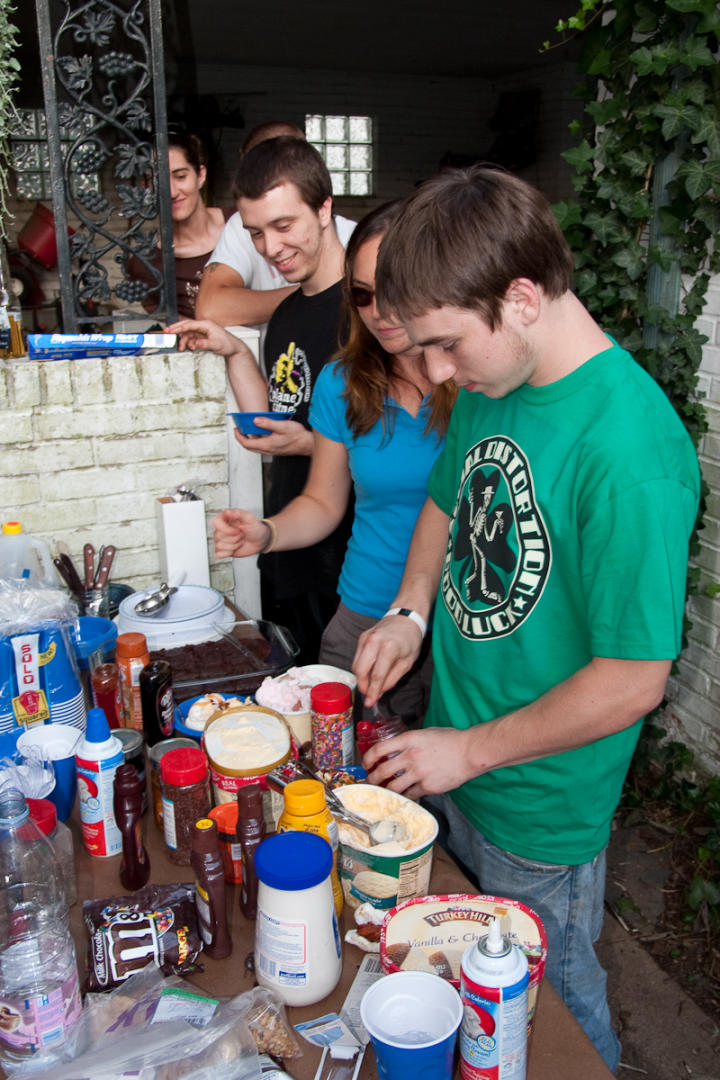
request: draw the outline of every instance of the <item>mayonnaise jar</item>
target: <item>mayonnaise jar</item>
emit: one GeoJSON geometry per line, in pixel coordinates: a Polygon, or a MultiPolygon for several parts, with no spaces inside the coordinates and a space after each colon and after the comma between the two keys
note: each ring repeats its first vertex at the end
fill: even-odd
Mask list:
{"type": "Polygon", "coordinates": [[[255,944],[255,972],[258,983],[271,989],[287,1004],[293,1006],[313,1004],[328,996],[339,982],[342,968],[341,946],[330,875],[333,862],[332,848],[326,840],[314,834],[301,832],[286,832],[272,835],[258,847],[255,854],[255,870],[259,881],[255,944]]]}

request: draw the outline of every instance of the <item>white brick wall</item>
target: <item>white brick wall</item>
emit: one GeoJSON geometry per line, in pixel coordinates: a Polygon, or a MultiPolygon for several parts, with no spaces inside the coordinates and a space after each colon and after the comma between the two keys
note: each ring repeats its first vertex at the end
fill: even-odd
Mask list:
{"type": "Polygon", "coordinates": [[[709,429],[700,444],[699,455],[703,476],[709,488],[704,528],[700,535],[700,551],[693,561],[700,570],[700,594],[691,598],[688,605],[688,616],[692,624],[688,644],[668,685],[668,703],[663,715],[663,722],[672,737],[683,742],[693,751],[699,769],[720,774],[720,597],[712,598],[705,594],[707,585],[720,582],[720,276],[711,282],[703,315],[697,322],[697,328],[709,339],[704,347],[699,383],[704,399],[709,429]]]}
{"type": "MultiPolygon", "coordinates": [[[[195,490],[205,501],[208,519],[229,505],[224,360],[210,353],[177,354],[51,362],[0,361],[0,520],[20,519],[27,531],[47,540],[53,550],[57,540],[67,542],[78,568],[82,566],[82,544],[114,543],[118,549],[111,579],[133,584],[137,589],[157,582],[159,571],[154,501],[187,480],[200,480],[195,490]]],[[[211,563],[212,585],[231,596],[233,582],[230,562],[211,563]]]]}

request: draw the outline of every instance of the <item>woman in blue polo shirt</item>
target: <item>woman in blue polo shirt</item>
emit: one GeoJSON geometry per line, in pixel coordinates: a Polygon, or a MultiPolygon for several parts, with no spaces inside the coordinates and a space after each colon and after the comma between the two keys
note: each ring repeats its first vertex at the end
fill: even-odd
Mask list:
{"type": "MultiPolygon", "coordinates": [[[[379,314],[373,287],[377,254],[382,238],[399,211],[399,202],[372,210],[356,227],[346,249],[344,287],[349,309],[349,335],[338,359],[326,365],[315,384],[309,416],[315,438],[309,478],[302,494],[272,518],[260,520],[244,510],[226,510],[214,522],[217,554],[243,556],[269,550],[287,550],[311,545],[330,533],[342,518],[354,485],[355,517],[338,585],[341,601],[323,636],[319,661],[350,669],[359,635],[385,614],[399,587],[415,522],[426,498],[428,475],[442,447],[457,389],[452,382],[433,387],[425,372],[421,350],[411,344],[401,324],[379,314]]],[[[428,639],[417,663],[389,694],[385,705],[397,714],[423,717],[432,673],[428,639]]]]}

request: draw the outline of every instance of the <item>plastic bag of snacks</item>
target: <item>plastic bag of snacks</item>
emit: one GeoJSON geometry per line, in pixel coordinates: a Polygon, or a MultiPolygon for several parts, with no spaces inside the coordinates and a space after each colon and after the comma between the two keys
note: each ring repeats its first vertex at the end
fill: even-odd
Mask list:
{"type": "Polygon", "coordinates": [[[167,974],[187,974],[202,966],[195,963],[202,948],[197,919],[193,886],[180,884],[145,887],[128,896],[86,900],[83,904],[83,917],[89,936],[87,959],[87,991],[104,991],[117,986],[149,964],[155,964],[167,974]]]}
{"type": "Polygon", "coordinates": [[[237,996],[231,1002],[239,1010],[255,1041],[258,1051],[281,1059],[293,1059],[302,1055],[301,1046],[287,1018],[284,1003],[268,989],[263,987],[257,987],[252,990],[237,996]]]}
{"type": "Polygon", "coordinates": [[[157,968],[151,966],[128,979],[107,995],[87,995],[84,1009],[79,1044],[82,1052],[70,1063],[33,1073],[33,1080],[98,1080],[125,1080],[130,1077],[143,1080],[240,1080],[256,1080],[260,1073],[258,1053],[241,1011],[228,999],[212,999],[175,976],[164,978],[157,968]]]}

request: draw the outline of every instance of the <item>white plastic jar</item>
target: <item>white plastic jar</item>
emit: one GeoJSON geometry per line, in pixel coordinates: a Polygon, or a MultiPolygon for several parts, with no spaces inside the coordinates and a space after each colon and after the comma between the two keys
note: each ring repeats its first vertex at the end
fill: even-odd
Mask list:
{"type": "Polygon", "coordinates": [[[258,847],[255,854],[255,870],[259,881],[255,944],[255,972],[258,983],[271,989],[289,1006],[314,1004],[331,993],[339,981],[342,967],[341,946],[330,875],[333,861],[332,850],[326,839],[314,834],[301,832],[288,832],[272,835],[258,847]]]}

